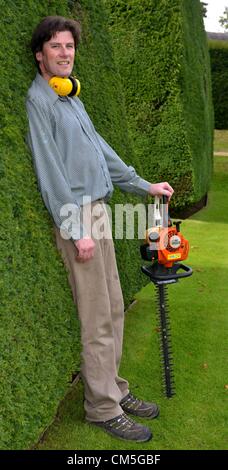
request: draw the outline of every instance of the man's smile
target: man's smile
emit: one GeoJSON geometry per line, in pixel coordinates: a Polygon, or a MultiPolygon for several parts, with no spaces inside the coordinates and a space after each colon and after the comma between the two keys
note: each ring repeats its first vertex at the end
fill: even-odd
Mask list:
{"type": "Polygon", "coordinates": [[[69,65],[70,63],[70,61],[58,61],[57,64],[60,65],[69,65]]]}

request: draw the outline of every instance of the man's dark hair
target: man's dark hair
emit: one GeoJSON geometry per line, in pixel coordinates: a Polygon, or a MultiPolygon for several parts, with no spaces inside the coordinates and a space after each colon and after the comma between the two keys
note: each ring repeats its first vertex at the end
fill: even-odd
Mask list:
{"type": "Polygon", "coordinates": [[[48,41],[58,32],[66,31],[70,31],[74,39],[75,49],[76,49],[79,43],[81,30],[80,24],[78,21],[60,16],[47,16],[40,22],[34,31],[32,37],[31,44],[31,48],[36,64],[39,70],[39,64],[36,58],[36,53],[42,50],[44,42],[48,41]]]}

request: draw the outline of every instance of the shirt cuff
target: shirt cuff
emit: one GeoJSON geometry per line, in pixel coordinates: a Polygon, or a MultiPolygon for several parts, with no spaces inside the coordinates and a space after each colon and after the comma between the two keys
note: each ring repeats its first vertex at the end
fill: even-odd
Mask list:
{"type": "Polygon", "coordinates": [[[140,177],[139,176],[135,182],[130,182],[130,184],[136,193],[140,195],[144,196],[149,193],[149,189],[151,185],[152,184],[140,177]]]}

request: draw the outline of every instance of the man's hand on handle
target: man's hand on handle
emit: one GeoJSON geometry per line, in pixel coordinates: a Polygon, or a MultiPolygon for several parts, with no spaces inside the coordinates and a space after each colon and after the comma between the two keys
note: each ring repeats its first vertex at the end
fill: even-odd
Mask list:
{"type": "Polygon", "coordinates": [[[151,185],[149,189],[149,194],[155,196],[161,196],[163,195],[168,197],[168,199],[169,201],[174,191],[172,187],[166,182],[160,182],[162,183],[151,184],[151,185]]]}

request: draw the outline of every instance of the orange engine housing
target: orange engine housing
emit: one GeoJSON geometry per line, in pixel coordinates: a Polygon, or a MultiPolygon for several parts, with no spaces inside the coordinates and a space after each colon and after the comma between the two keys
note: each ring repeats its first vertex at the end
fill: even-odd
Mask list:
{"type": "Polygon", "coordinates": [[[176,227],[172,226],[170,227],[157,229],[148,230],[146,238],[149,246],[153,246],[152,250],[155,255],[152,259],[157,259],[159,263],[163,265],[168,268],[172,267],[174,263],[180,261],[184,260],[188,257],[189,249],[189,242],[185,239],[181,233],[177,231],[176,227]],[[150,242],[150,234],[152,232],[156,231],[159,235],[159,239],[155,242],[150,242]]]}

